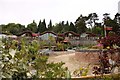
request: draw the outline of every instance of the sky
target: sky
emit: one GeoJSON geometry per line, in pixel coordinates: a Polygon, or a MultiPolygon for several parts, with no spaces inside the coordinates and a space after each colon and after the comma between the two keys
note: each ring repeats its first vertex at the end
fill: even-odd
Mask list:
{"type": "Polygon", "coordinates": [[[47,24],[49,23],[50,19],[51,19],[53,24],[58,23],[61,21],[64,21],[75,22],[75,21],[80,15],[81,13],[84,16],[86,16],[91,13],[97,13],[100,19],[102,20],[104,12],[105,13],[110,13],[110,17],[113,18],[114,16],[118,11],[118,3],[120,0],[0,0],[0,24],[16,23],[20,23],[21,24],[26,25],[34,21],[33,20],[38,24],[40,20],[41,18],[41,20],[45,19],[47,24]]]}

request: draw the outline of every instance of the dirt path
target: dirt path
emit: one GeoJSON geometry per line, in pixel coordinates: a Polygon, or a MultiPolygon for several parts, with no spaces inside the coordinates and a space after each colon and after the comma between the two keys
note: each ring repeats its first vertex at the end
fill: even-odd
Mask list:
{"type": "MultiPolygon", "coordinates": [[[[68,67],[69,71],[70,71],[72,76],[75,77],[73,75],[73,71],[75,71],[75,70],[80,68],[83,67],[87,67],[89,63],[88,63],[90,58],[85,58],[87,57],[82,54],[78,54],[80,55],[77,57],[81,58],[79,61],[77,60],[75,56],[76,56],[75,53],[76,52],[57,52],[49,56],[48,61],[49,62],[61,62],[61,61],[65,63],[64,66],[64,67],[68,67]]],[[[94,75],[92,73],[92,69],[94,64],[90,64],[88,74],[86,75],[94,75]]],[[[93,56],[93,54],[89,54],[89,56],[93,56]]],[[[117,70],[116,68],[115,72],[115,74],[117,70]]]]}
{"type": "Polygon", "coordinates": [[[69,71],[73,73],[74,70],[75,72],[75,70],[80,68],[81,67],[85,67],[89,64],[88,63],[80,62],[75,59],[75,52],[70,52],[72,53],[64,53],[63,55],[63,52],[60,56],[60,54],[56,56],[50,56],[48,60],[48,62],[61,62],[61,61],[65,63],[65,65],[63,66],[68,67],[69,71]]]}

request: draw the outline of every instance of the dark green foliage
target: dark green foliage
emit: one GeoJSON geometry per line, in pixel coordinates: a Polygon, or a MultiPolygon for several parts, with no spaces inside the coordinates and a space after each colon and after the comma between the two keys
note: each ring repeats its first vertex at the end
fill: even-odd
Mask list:
{"type": "Polygon", "coordinates": [[[37,32],[37,25],[35,21],[33,19],[33,22],[27,25],[27,30],[29,30],[35,33],[37,32]]]}
{"type": "Polygon", "coordinates": [[[16,35],[21,32],[24,31],[25,27],[24,25],[12,23],[10,23],[6,25],[1,25],[2,29],[2,32],[5,33],[10,33],[16,35]]]}
{"type": "Polygon", "coordinates": [[[62,33],[63,27],[63,23],[59,22],[61,23],[55,25],[53,29],[54,32],[58,33],[62,33]]]}
{"type": "MultiPolygon", "coordinates": [[[[117,35],[119,31],[120,34],[120,29],[119,18],[119,14],[116,14],[114,19],[111,19],[109,15],[111,14],[106,13],[102,15],[105,17],[103,18],[104,24],[104,26],[108,27],[112,27],[112,31],[114,31],[117,35]]],[[[108,35],[109,30],[105,31],[107,32],[108,35]]]]}
{"type": "Polygon", "coordinates": [[[37,32],[39,33],[41,29],[41,25],[42,23],[40,19],[38,26],[37,32]]]}
{"type": "Polygon", "coordinates": [[[43,33],[43,32],[47,31],[45,19],[44,19],[42,23],[40,19],[40,21],[38,25],[38,31],[39,33],[43,33]]]}
{"type": "Polygon", "coordinates": [[[72,31],[77,33],[77,29],[76,28],[72,22],[70,22],[69,31],[72,31]]]}
{"type": "Polygon", "coordinates": [[[51,19],[48,25],[48,31],[52,31],[53,25],[52,27],[52,22],[51,19]]]}
{"type": "Polygon", "coordinates": [[[81,34],[82,33],[86,32],[87,29],[85,21],[85,16],[84,18],[81,14],[80,18],[79,16],[75,23],[75,27],[77,28],[77,33],[81,34]]]}
{"type": "Polygon", "coordinates": [[[103,33],[103,31],[101,27],[96,27],[92,28],[92,33],[99,35],[102,35],[103,33]]]}

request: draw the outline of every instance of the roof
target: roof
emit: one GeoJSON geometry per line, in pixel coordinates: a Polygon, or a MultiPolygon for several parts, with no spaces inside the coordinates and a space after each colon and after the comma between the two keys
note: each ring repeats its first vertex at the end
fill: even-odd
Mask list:
{"type": "Polygon", "coordinates": [[[44,32],[39,34],[39,35],[43,35],[44,34],[49,33],[53,34],[57,36],[57,34],[55,32],[51,31],[46,31],[44,32]]]}
{"type": "Polygon", "coordinates": [[[27,33],[30,34],[31,37],[35,37],[40,35],[36,33],[34,33],[31,31],[25,31],[21,33],[16,36],[20,36],[27,33]]]}
{"type": "Polygon", "coordinates": [[[34,33],[31,31],[25,31],[21,33],[16,36],[20,36],[27,33],[30,34],[31,37],[34,37],[42,35],[48,33],[50,33],[60,37],[65,37],[63,36],[69,35],[69,33],[75,36],[80,37],[80,35],[72,31],[68,31],[61,34],[58,34],[52,31],[46,31],[42,33],[34,33]]]}
{"type": "Polygon", "coordinates": [[[68,31],[68,32],[63,33],[64,36],[69,34],[70,33],[75,36],[79,37],[80,35],[72,31],[68,31]]]}
{"type": "Polygon", "coordinates": [[[88,34],[87,37],[96,37],[98,35],[93,33],[88,32],[85,34],[88,34]]]}

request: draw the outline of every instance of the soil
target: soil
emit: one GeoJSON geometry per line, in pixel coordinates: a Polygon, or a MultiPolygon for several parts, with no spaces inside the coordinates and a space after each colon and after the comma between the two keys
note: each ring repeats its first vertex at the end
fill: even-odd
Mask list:
{"type": "MultiPolygon", "coordinates": [[[[61,62],[61,61],[65,63],[64,66],[64,67],[68,67],[68,68],[72,75],[73,75],[73,72],[77,69],[81,68],[82,67],[87,67],[90,63],[85,60],[85,55],[84,57],[80,57],[80,59],[79,61],[76,57],[76,52],[72,52],[65,51],[61,52],[55,52],[51,55],[50,56],[48,60],[48,62],[61,62]],[[81,60],[83,61],[80,61],[81,60]]],[[[88,68],[90,68],[88,74],[88,75],[92,75],[92,70],[91,72],[92,68],[93,65],[89,65],[91,66],[88,68]]],[[[91,55],[90,53],[89,57],[91,55]]],[[[80,55],[80,54],[79,53],[79,55],[80,55]]]]}
{"type": "MultiPolygon", "coordinates": [[[[88,64],[89,66],[90,64],[88,74],[86,75],[90,76],[88,75],[93,75],[92,72],[93,67],[94,65],[98,65],[99,63],[98,53],[96,52],[91,52],[93,53],[89,52],[84,52],[86,53],[82,52],[83,53],[79,52],[65,51],[60,52],[62,51],[58,52],[54,52],[51,54],[50,55],[48,59],[48,62],[61,62],[61,61],[65,63],[63,66],[66,67],[68,67],[68,69],[71,73],[72,76],[75,77],[77,76],[73,75],[73,72],[77,69],[81,68],[82,67],[87,68],[88,64]]],[[[118,72],[117,69],[118,71],[117,67],[114,72],[114,73],[118,72]]]]}

